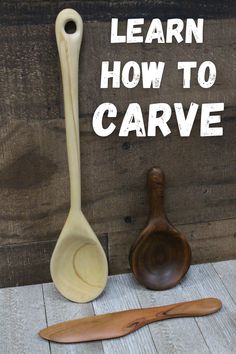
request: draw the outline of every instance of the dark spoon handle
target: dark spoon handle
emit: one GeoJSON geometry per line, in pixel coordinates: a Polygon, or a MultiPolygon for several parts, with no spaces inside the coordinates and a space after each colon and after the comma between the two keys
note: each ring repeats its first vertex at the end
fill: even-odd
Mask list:
{"type": "Polygon", "coordinates": [[[149,215],[150,221],[151,219],[160,218],[166,220],[165,212],[164,207],[164,200],[165,180],[165,176],[162,170],[158,167],[154,167],[149,170],[148,175],[148,180],[147,180],[149,196],[149,202],[150,208],[149,215]]]}

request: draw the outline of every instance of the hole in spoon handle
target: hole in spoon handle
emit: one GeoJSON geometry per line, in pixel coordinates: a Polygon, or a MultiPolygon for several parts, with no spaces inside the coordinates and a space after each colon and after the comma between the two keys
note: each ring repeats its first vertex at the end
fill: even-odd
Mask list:
{"type": "Polygon", "coordinates": [[[75,33],[77,28],[76,23],[75,21],[69,20],[65,23],[64,29],[67,34],[71,34],[75,33]]]}
{"type": "Polygon", "coordinates": [[[162,170],[158,167],[154,167],[149,170],[148,175],[148,190],[149,194],[150,212],[150,217],[152,218],[161,217],[165,218],[164,201],[165,180],[165,176],[162,170]]]}

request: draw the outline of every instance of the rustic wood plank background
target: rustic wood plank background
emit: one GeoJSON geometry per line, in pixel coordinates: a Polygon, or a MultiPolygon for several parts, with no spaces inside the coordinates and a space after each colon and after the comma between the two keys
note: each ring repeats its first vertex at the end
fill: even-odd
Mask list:
{"type": "Polygon", "coordinates": [[[236,5],[234,1],[187,1],[2,1],[0,7],[0,200],[0,287],[49,281],[49,259],[57,238],[65,220],[69,206],[69,193],[63,110],[61,95],[60,71],[54,32],[54,23],[58,11],[66,7],[73,7],[81,13],[85,22],[80,68],[80,111],[82,166],[82,207],[89,221],[98,235],[108,255],[111,274],[129,271],[127,258],[129,247],[143,226],[147,215],[146,172],[153,165],[161,165],[167,176],[166,207],[169,217],[186,235],[192,247],[194,263],[236,258],[236,122],[236,78],[235,74],[236,56],[236,5]],[[91,126],[92,113],[100,103],[109,101],[117,105],[120,116],[117,121],[119,125],[129,102],[140,102],[146,118],[149,104],[157,102],[183,102],[186,109],[192,100],[197,103],[210,102],[226,102],[223,117],[224,137],[199,138],[199,121],[196,121],[190,138],[181,138],[174,118],[171,126],[172,134],[164,139],[160,134],[153,138],[118,138],[118,131],[108,138],[97,137],[91,126]],[[125,19],[131,17],[160,18],[164,21],[172,17],[204,17],[204,44],[170,44],[166,45],[148,44],[109,44],[110,19],[115,16],[123,20],[121,27],[125,28],[125,19]],[[164,60],[168,69],[161,90],[146,90],[139,87],[130,90],[124,89],[99,89],[101,60],[118,60],[124,63],[129,60],[144,61],[164,60]],[[195,60],[199,63],[205,60],[212,60],[217,66],[217,82],[210,90],[204,90],[194,82],[191,90],[181,89],[181,79],[176,69],[177,60],[195,60]]]}

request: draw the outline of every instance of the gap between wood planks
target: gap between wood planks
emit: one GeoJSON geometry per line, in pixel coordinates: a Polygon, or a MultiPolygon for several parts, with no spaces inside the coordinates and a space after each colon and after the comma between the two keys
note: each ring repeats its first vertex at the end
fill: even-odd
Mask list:
{"type": "MultiPolygon", "coordinates": [[[[217,271],[218,266],[222,264],[223,265],[225,264],[227,268],[227,264],[228,266],[230,261],[227,262],[223,262],[211,263],[211,264],[213,267],[215,271],[219,277],[224,286],[225,290],[227,291],[229,295],[232,299],[235,304],[236,304],[236,293],[235,295],[235,299],[229,290],[227,285],[224,280],[223,275],[220,275],[219,271],[217,271]]],[[[230,286],[231,285],[232,287],[232,282],[231,284],[227,284],[230,286]]],[[[236,268],[236,263],[235,266],[236,268]]],[[[233,262],[235,262],[234,260],[233,262]]]]}
{"type": "MultiPolygon", "coordinates": [[[[212,353],[217,352],[219,343],[212,344],[207,334],[204,336],[204,330],[212,324],[217,336],[217,330],[221,330],[227,321],[227,316],[232,317],[227,311],[227,307],[232,309],[231,300],[235,305],[235,301],[228,288],[232,283],[230,280],[233,274],[229,274],[228,287],[224,281],[224,277],[230,264],[236,261],[229,261],[227,262],[221,262],[213,264],[204,264],[191,267],[191,273],[177,287],[167,292],[163,292],[161,297],[155,292],[148,291],[144,289],[136,283],[131,274],[112,276],[110,277],[106,292],[103,297],[96,300],[92,303],[84,306],[91,305],[94,314],[98,314],[137,307],[158,306],[164,303],[182,301],[211,295],[216,293],[223,301],[224,310],[218,315],[219,319],[216,322],[213,317],[206,318],[207,324],[201,318],[181,319],[182,325],[186,326],[186,321],[190,321],[192,326],[192,331],[198,333],[198,342],[200,341],[198,349],[202,352],[212,353]],[[217,270],[220,266],[225,269],[221,278],[217,270]],[[122,301],[119,297],[125,288],[127,290],[123,294],[122,301]],[[195,328],[192,324],[195,323],[195,328]]],[[[161,346],[169,345],[174,346],[174,350],[178,350],[178,346],[182,347],[186,343],[180,340],[179,343],[168,344],[172,334],[174,340],[179,327],[183,327],[173,320],[160,322],[146,327],[145,331],[147,340],[149,336],[149,342],[151,353],[153,348],[158,352],[160,344],[159,340],[165,339],[168,343],[161,344],[161,346]],[[169,339],[165,332],[170,329],[170,334],[169,339]],[[157,335],[154,334],[157,329],[157,335]]],[[[126,344],[131,351],[132,345],[133,335],[119,339],[107,341],[102,341],[102,348],[105,353],[113,352],[118,353],[126,344]]],[[[44,286],[52,287],[52,284],[42,285],[46,320],[48,322],[44,286]]],[[[142,341],[143,334],[142,329],[136,332],[136,341],[142,341]]],[[[54,352],[50,347],[51,353],[57,353],[56,346],[54,352]]],[[[228,338],[223,338],[223,343],[228,338]]],[[[51,346],[55,346],[53,342],[51,346]]],[[[225,353],[232,353],[230,351],[225,353]]]]}
{"type": "MultiPolygon", "coordinates": [[[[49,326],[47,316],[46,305],[45,300],[45,296],[43,286],[43,284],[41,284],[42,295],[44,307],[45,319],[47,327],[49,326]]],[[[48,341],[49,349],[50,354],[51,354],[51,343],[52,342],[48,341]]]]}

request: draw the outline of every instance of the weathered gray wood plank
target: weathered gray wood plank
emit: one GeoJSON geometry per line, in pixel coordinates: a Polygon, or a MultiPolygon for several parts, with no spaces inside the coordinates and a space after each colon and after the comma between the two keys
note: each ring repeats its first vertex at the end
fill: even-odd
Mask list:
{"type": "MultiPolygon", "coordinates": [[[[196,131],[190,139],[181,139],[175,129],[172,137],[168,138],[168,150],[161,139],[155,138],[145,140],[132,138],[128,140],[128,149],[124,149],[124,140],[114,135],[108,139],[101,139],[92,132],[90,116],[81,120],[82,208],[97,234],[138,230],[145,223],[147,212],[146,173],[150,166],[160,165],[167,175],[166,209],[172,222],[178,224],[201,223],[225,219],[235,219],[236,205],[236,180],[232,163],[236,158],[236,151],[230,147],[236,144],[236,136],[229,133],[235,129],[235,121],[227,118],[224,123],[225,136],[221,138],[201,139],[196,131]],[[193,173],[198,163],[198,173],[193,173]],[[213,161],[210,169],[208,161],[213,161]]],[[[0,163],[1,210],[0,245],[36,241],[49,241],[57,238],[66,219],[69,207],[69,198],[68,171],[66,157],[65,132],[64,121],[57,119],[49,122],[19,121],[10,122],[0,128],[0,135],[6,138],[0,145],[4,153],[0,163]]]]}
{"type": "MultiPolygon", "coordinates": [[[[149,325],[150,331],[157,348],[160,353],[177,354],[186,354],[193,353],[197,354],[210,353],[209,349],[194,319],[195,318],[177,318],[177,319],[161,321],[149,325]]],[[[149,307],[160,306],[183,301],[186,300],[185,288],[180,285],[170,290],[160,292],[147,290],[136,283],[135,290],[142,308],[149,307]]]]}
{"type": "Polygon", "coordinates": [[[46,322],[44,304],[43,298],[42,285],[36,285],[32,286],[27,286],[15,288],[0,289],[0,353],[5,354],[50,354],[49,344],[38,336],[38,331],[46,326],[46,322]]]}
{"type": "Polygon", "coordinates": [[[13,286],[26,285],[38,283],[42,283],[46,281],[51,281],[49,266],[50,259],[55,243],[56,242],[41,242],[40,243],[34,242],[25,244],[11,245],[4,246],[0,247],[0,287],[6,287],[13,286]]]}
{"type": "MultiPolygon", "coordinates": [[[[225,102],[226,107],[233,107],[235,103],[235,78],[232,74],[235,60],[234,31],[236,19],[224,19],[220,20],[206,20],[204,26],[204,43],[200,44],[173,43],[164,45],[155,43],[149,44],[110,44],[110,22],[89,22],[85,24],[83,43],[80,64],[80,111],[82,115],[89,115],[93,114],[97,106],[103,102],[114,102],[118,107],[118,111],[124,113],[128,103],[140,101],[145,113],[150,103],[159,102],[183,102],[185,109],[197,96],[197,103],[207,102],[225,102]],[[128,89],[123,86],[119,89],[100,89],[100,83],[101,63],[104,59],[112,62],[119,59],[123,64],[129,60],[144,61],[164,61],[167,68],[161,89],[143,89],[141,84],[133,89],[128,89]],[[202,89],[197,83],[195,74],[191,90],[182,88],[182,78],[177,68],[177,62],[184,60],[196,60],[199,64],[206,60],[212,60],[217,66],[217,83],[209,90],[202,89]]],[[[57,13],[55,13],[55,17],[49,25],[35,24],[16,26],[1,26],[0,41],[0,60],[1,64],[0,71],[1,96],[4,103],[0,108],[1,119],[57,119],[63,115],[60,104],[60,70],[58,64],[58,56],[55,42],[54,23],[57,13]]],[[[120,25],[120,32],[125,34],[126,22],[122,21],[120,25]]],[[[144,35],[148,28],[148,23],[145,23],[143,31],[144,35]]]]}
{"type": "MultiPolygon", "coordinates": [[[[50,284],[43,284],[43,289],[44,295],[47,320],[48,325],[67,320],[94,315],[93,307],[91,303],[85,304],[80,304],[74,303],[69,301],[59,294],[59,293],[51,282],[50,284]]],[[[77,354],[82,353],[86,354],[89,353],[100,354],[104,353],[103,348],[101,342],[91,342],[89,343],[81,343],[77,344],[63,345],[55,343],[50,344],[52,354],[77,354]]]]}
{"type": "Polygon", "coordinates": [[[196,321],[200,329],[211,352],[215,354],[220,354],[224,353],[231,354],[235,353],[236,341],[236,306],[217,273],[211,264],[204,264],[191,267],[187,277],[181,284],[186,294],[186,298],[190,299],[202,297],[217,297],[222,300],[223,308],[216,314],[209,316],[196,318],[196,321]]]}
{"type": "Polygon", "coordinates": [[[224,284],[235,303],[236,303],[236,260],[231,260],[230,262],[228,261],[213,263],[213,266],[216,271],[224,284]]]}
{"type": "MultiPolygon", "coordinates": [[[[109,277],[108,284],[103,295],[93,302],[93,305],[96,315],[105,313],[125,310],[135,308],[141,308],[135,292],[136,285],[130,275],[119,275],[110,277],[109,277]]],[[[103,346],[105,354],[112,354],[110,353],[119,354],[156,354],[156,349],[147,326],[127,336],[107,341],[103,341],[103,346]]]]}
{"type": "MultiPolygon", "coordinates": [[[[54,239],[53,241],[22,243],[10,245],[0,246],[0,287],[18,286],[52,281],[50,273],[50,259],[56,242],[54,239]]],[[[107,255],[107,236],[98,237],[107,255]]]]}
{"type": "MultiPolygon", "coordinates": [[[[160,139],[139,139],[131,138],[129,142],[116,136],[106,139],[95,137],[91,129],[91,121],[87,118],[81,119],[82,183],[82,208],[93,228],[106,246],[108,240],[112,273],[128,271],[127,254],[129,247],[144,225],[148,211],[146,186],[146,173],[149,167],[158,164],[163,168],[167,176],[166,209],[170,220],[183,230],[191,244],[194,262],[219,260],[236,257],[236,240],[234,236],[236,224],[236,181],[232,161],[236,160],[236,150],[231,148],[236,144],[236,135],[229,136],[235,128],[234,119],[225,119],[225,136],[220,139],[201,139],[195,131],[191,139],[182,140],[175,131],[166,148],[160,139]],[[170,155],[174,159],[170,165],[170,155]],[[208,161],[213,161],[210,169],[208,161]],[[198,165],[197,173],[193,172],[198,165]]],[[[48,263],[52,249],[66,219],[69,207],[69,192],[64,123],[61,119],[49,121],[16,121],[7,123],[0,128],[0,133],[4,138],[1,146],[4,158],[0,162],[1,167],[0,176],[1,199],[0,204],[0,246],[14,245],[11,252],[12,258],[20,261],[17,245],[24,243],[24,269],[26,269],[34,249],[46,250],[41,253],[43,270],[48,269],[40,279],[36,264],[23,273],[17,273],[18,265],[13,262],[15,266],[14,277],[12,272],[13,267],[8,267],[8,263],[4,260],[4,273],[0,274],[0,286],[14,285],[26,280],[25,283],[49,280],[49,268],[44,266],[48,263]],[[32,274],[27,280],[27,274],[32,274]],[[47,243],[35,244],[42,241],[47,243]]],[[[9,248],[1,249],[0,263],[6,256],[9,248]]]]}
{"type": "MultiPolygon", "coordinates": [[[[235,172],[232,164],[236,159],[234,131],[235,127],[236,77],[232,73],[235,65],[235,6],[232,2],[209,1],[206,7],[203,1],[141,1],[72,1],[66,2],[26,1],[2,1],[0,5],[0,93],[1,97],[0,114],[1,119],[0,138],[0,187],[1,191],[0,210],[0,245],[25,243],[24,258],[18,263],[25,271],[17,273],[17,265],[8,267],[5,261],[8,248],[1,249],[5,265],[0,276],[0,285],[45,281],[49,281],[49,272],[45,271],[45,266],[49,261],[51,249],[62,228],[69,207],[68,178],[66,155],[60,72],[54,29],[54,22],[59,9],[70,5],[80,12],[86,21],[80,65],[80,95],[83,208],[97,235],[112,233],[109,244],[112,256],[112,272],[127,270],[127,259],[123,264],[120,257],[129,246],[127,235],[143,226],[146,217],[145,176],[147,169],[156,163],[162,166],[168,176],[167,211],[173,223],[187,224],[212,222],[216,220],[227,219],[225,236],[218,236],[215,245],[211,235],[211,228],[205,227],[206,239],[195,238],[192,242],[195,251],[194,260],[198,262],[232,258],[235,254],[235,241],[232,237],[236,208],[235,172]],[[172,135],[164,139],[160,134],[154,139],[119,138],[117,129],[111,138],[101,139],[91,130],[91,117],[97,105],[108,100],[116,104],[121,115],[116,121],[118,126],[129,102],[139,102],[143,110],[146,123],[148,106],[151,102],[183,102],[185,108],[197,97],[197,103],[208,102],[225,102],[225,112],[222,119],[224,138],[199,138],[199,120],[195,122],[192,136],[188,139],[180,139],[174,113],[171,122],[172,135]],[[203,16],[205,20],[203,44],[170,44],[166,45],[150,44],[110,44],[110,20],[114,14],[121,19],[127,18],[131,12],[135,16],[149,18],[156,13],[164,20],[169,17],[203,16]],[[121,60],[122,64],[128,60],[145,61],[161,60],[166,62],[166,75],[160,90],[146,90],[139,86],[134,89],[100,89],[101,60],[121,60]],[[196,60],[199,64],[204,60],[212,60],[217,66],[217,82],[210,90],[200,88],[194,76],[191,90],[181,89],[182,77],[176,69],[178,60],[196,60]],[[46,252],[40,259],[43,271],[40,278],[37,270],[40,263],[32,262],[29,255],[36,247],[32,242],[49,242],[38,247],[46,252]],[[124,247],[115,248],[118,243],[124,247]]],[[[17,260],[19,248],[13,246],[11,259],[17,260]]],[[[121,21],[121,32],[125,29],[125,21],[121,21]]],[[[142,30],[146,34],[148,21],[142,30]]]]}
{"type": "Polygon", "coordinates": [[[176,0],[169,2],[169,0],[156,1],[150,0],[119,0],[121,1],[113,0],[108,1],[104,0],[83,0],[51,1],[49,5],[47,0],[36,1],[22,0],[19,5],[19,1],[5,1],[0,2],[0,22],[3,24],[17,24],[19,25],[35,23],[50,23],[54,20],[55,14],[65,7],[72,7],[79,11],[85,21],[108,21],[113,17],[118,17],[122,19],[129,18],[131,13],[133,18],[138,17],[152,18],[156,12],[159,18],[164,19],[176,17],[184,18],[194,17],[192,18],[203,17],[204,19],[211,18],[228,18],[236,16],[236,11],[234,2],[230,1],[223,2],[219,0],[212,1],[208,1],[206,6],[206,2],[203,0],[197,2],[185,0],[180,2],[176,0]]]}
{"type": "Polygon", "coordinates": [[[138,353],[143,354],[155,353],[166,354],[188,353],[205,354],[211,353],[218,354],[231,354],[235,353],[236,305],[233,300],[235,293],[234,279],[235,275],[235,260],[220,263],[191,266],[188,274],[179,286],[169,290],[161,292],[149,291],[138,285],[131,274],[114,276],[110,277],[105,292],[91,304],[77,304],[70,302],[62,297],[52,284],[47,284],[4,289],[0,289],[0,352],[15,354],[50,354],[48,342],[40,339],[37,334],[40,329],[57,322],[97,314],[141,307],[158,306],[174,302],[211,296],[218,297],[223,301],[223,307],[220,312],[206,317],[175,319],[154,323],[139,330],[126,337],[108,341],[68,345],[50,344],[52,354],[71,354],[82,353],[90,354],[115,353],[134,354],[138,353]]]}

